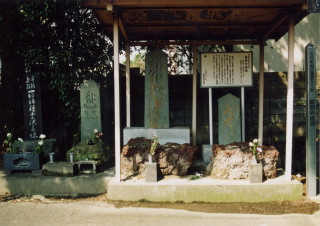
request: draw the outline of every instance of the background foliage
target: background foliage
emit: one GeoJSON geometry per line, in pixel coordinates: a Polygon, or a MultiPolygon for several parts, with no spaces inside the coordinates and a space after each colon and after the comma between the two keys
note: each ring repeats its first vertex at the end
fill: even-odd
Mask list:
{"type": "Polygon", "coordinates": [[[22,85],[23,77],[27,73],[37,74],[41,77],[42,105],[45,133],[50,133],[59,126],[74,131],[78,130],[79,118],[79,86],[85,80],[90,79],[94,80],[104,87],[110,85],[109,78],[112,71],[111,64],[112,46],[110,41],[103,32],[103,28],[99,24],[95,16],[90,10],[81,8],[78,0],[71,0],[67,1],[10,1],[0,3],[0,55],[2,63],[1,82],[1,107],[6,111],[1,111],[0,140],[4,140],[6,133],[10,131],[19,136],[23,136],[22,93],[22,85]]]}

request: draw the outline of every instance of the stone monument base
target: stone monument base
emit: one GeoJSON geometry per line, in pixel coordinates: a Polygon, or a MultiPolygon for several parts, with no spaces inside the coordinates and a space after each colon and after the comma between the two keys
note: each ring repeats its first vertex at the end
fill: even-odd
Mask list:
{"type": "Polygon", "coordinates": [[[183,144],[187,143],[190,144],[190,128],[188,127],[177,127],[166,129],[158,129],[139,127],[125,127],[123,133],[123,145],[127,144],[130,139],[140,137],[144,137],[150,139],[154,136],[158,136],[160,144],[165,144],[169,142],[174,143],[183,144]]]}
{"type": "Polygon", "coordinates": [[[42,168],[42,174],[48,176],[73,176],[77,174],[77,166],[75,163],[63,162],[49,162],[45,164],[44,164],[42,168]]]}

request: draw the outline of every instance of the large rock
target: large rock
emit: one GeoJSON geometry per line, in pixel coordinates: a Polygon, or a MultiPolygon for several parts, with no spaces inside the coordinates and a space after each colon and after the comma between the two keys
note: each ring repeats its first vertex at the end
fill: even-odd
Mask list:
{"type": "Polygon", "coordinates": [[[185,175],[192,164],[197,150],[197,147],[193,146],[189,144],[182,144],[168,143],[166,144],[161,146],[161,150],[159,152],[158,159],[161,172],[165,175],[181,175],[179,176],[185,175]]]}
{"type": "MultiPolygon", "coordinates": [[[[185,175],[192,164],[195,154],[197,150],[197,147],[187,144],[168,143],[163,145],[158,145],[154,156],[154,160],[158,165],[160,170],[163,175],[185,175]]],[[[141,137],[135,138],[129,140],[127,144],[123,148],[121,154],[121,179],[124,180],[129,179],[134,176],[141,177],[144,175],[145,167],[144,163],[148,161],[148,156],[151,144],[151,139],[141,137]]]]}
{"type": "MultiPolygon", "coordinates": [[[[254,157],[251,150],[249,148],[249,143],[233,143],[228,145],[222,145],[214,144],[212,147],[213,154],[210,162],[207,168],[207,174],[215,176],[226,179],[247,179],[249,175],[250,164],[254,157]]],[[[276,178],[276,167],[278,159],[279,153],[275,147],[271,146],[261,146],[263,151],[258,157],[263,166],[264,173],[265,179],[276,178]]]]}
{"type": "Polygon", "coordinates": [[[85,160],[93,160],[98,162],[99,163],[105,163],[109,160],[111,156],[109,148],[104,142],[98,142],[95,144],[91,145],[80,143],[79,143],[72,148],[67,152],[66,156],[68,163],[70,160],[70,153],[74,153],[74,161],[77,162],[85,160]]]}

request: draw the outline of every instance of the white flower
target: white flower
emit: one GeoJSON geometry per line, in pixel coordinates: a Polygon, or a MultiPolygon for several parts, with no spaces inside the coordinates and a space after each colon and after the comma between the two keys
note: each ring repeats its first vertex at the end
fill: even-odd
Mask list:
{"type": "Polygon", "coordinates": [[[257,152],[262,153],[262,149],[259,147],[257,147],[257,152]]]}
{"type": "Polygon", "coordinates": [[[23,139],[22,138],[18,138],[18,141],[23,142],[23,139]]]}
{"type": "Polygon", "coordinates": [[[254,143],[258,143],[260,141],[258,139],[254,139],[253,142],[254,143]]]}
{"type": "Polygon", "coordinates": [[[38,137],[41,139],[45,139],[46,137],[46,135],[44,134],[42,134],[38,137]]]}
{"type": "Polygon", "coordinates": [[[7,133],[7,138],[9,138],[13,135],[11,133],[7,133]]]}
{"type": "Polygon", "coordinates": [[[43,140],[40,140],[38,143],[38,145],[42,146],[44,144],[43,140]]]}
{"type": "Polygon", "coordinates": [[[98,130],[96,129],[94,129],[94,134],[98,133],[98,130]]]}
{"type": "Polygon", "coordinates": [[[249,146],[252,147],[255,145],[251,142],[249,142],[249,146]]]}

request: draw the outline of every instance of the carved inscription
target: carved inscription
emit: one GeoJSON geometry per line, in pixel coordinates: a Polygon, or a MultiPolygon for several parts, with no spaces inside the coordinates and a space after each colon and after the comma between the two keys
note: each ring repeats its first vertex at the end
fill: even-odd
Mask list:
{"type": "Polygon", "coordinates": [[[24,98],[24,109],[25,131],[25,135],[27,139],[37,139],[39,135],[42,131],[42,126],[41,105],[40,88],[40,84],[37,77],[34,75],[29,75],[26,75],[25,84],[25,90],[23,100],[24,98]]]}
{"type": "Polygon", "coordinates": [[[85,103],[83,105],[84,110],[84,114],[83,116],[84,118],[95,119],[97,118],[97,101],[95,93],[91,90],[89,90],[86,92],[85,99],[85,103]]]}
{"type": "Polygon", "coordinates": [[[159,49],[155,49],[147,54],[146,59],[146,65],[145,88],[145,127],[150,128],[169,128],[169,111],[168,88],[168,80],[167,59],[167,55],[159,49]]]}

